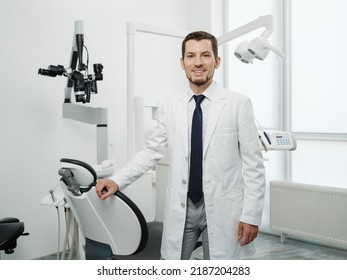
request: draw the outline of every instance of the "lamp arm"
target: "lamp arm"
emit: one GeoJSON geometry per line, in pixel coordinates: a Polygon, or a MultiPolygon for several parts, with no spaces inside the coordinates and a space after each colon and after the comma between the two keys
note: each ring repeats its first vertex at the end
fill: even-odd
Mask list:
{"type": "Polygon", "coordinates": [[[265,47],[276,53],[278,55],[283,58],[285,57],[284,53],[280,50],[271,45],[269,42],[264,42],[264,47],[265,47]]]}
{"type": "Polygon", "coordinates": [[[257,19],[242,26],[227,33],[223,35],[218,38],[218,44],[221,45],[225,43],[241,36],[259,28],[264,27],[266,28],[264,32],[261,35],[261,37],[268,38],[271,34],[273,30],[273,17],[272,15],[268,15],[266,16],[261,16],[257,18],[257,19]]]}

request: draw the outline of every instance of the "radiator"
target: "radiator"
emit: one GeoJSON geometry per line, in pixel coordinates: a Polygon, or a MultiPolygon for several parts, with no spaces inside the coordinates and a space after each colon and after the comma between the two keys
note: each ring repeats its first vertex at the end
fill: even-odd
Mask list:
{"type": "Polygon", "coordinates": [[[308,238],[313,241],[317,241],[326,245],[332,245],[335,247],[347,249],[347,189],[336,188],[331,187],[280,181],[270,181],[270,221],[271,229],[281,233],[281,242],[284,242],[288,234],[301,237],[308,238]]]}

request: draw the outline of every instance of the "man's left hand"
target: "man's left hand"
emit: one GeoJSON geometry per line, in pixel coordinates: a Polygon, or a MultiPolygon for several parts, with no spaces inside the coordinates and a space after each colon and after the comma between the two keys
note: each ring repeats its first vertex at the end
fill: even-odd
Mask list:
{"type": "Polygon", "coordinates": [[[239,222],[238,231],[238,239],[240,243],[241,246],[243,246],[248,244],[252,242],[257,236],[259,231],[258,226],[253,225],[242,222],[239,222]]]}

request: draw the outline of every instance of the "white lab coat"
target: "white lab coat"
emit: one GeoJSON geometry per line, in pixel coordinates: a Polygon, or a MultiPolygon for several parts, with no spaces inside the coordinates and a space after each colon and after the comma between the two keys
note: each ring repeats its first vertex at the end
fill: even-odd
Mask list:
{"type": "MultiPolygon", "coordinates": [[[[241,247],[237,238],[239,221],[260,226],[264,201],[265,180],[263,160],[254,119],[252,106],[249,98],[241,94],[227,90],[217,84],[216,91],[212,101],[203,146],[203,185],[210,252],[210,259],[238,259],[247,257],[255,251],[253,243],[241,247]]],[[[158,124],[142,151],[136,154],[133,160],[117,173],[113,178],[122,189],[142,175],[168,152],[170,160],[170,169],[166,197],[164,217],[164,227],[161,252],[163,259],[180,259],[183,233],[185,223],[187,194],[189,174],[188,155],[188,124],[187,109],[188,97],[186,93],[178,97],[171,98],[164,102],[160,109],[158,124]]]]}

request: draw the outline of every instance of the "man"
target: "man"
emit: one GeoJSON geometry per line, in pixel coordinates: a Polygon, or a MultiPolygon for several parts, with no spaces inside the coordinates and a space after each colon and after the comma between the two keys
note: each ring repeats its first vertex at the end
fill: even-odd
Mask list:
{"type": "Polygon", "coordinates": [[[265,181],[263,161],[250,100],[246,96],[225,89],[213,81],[214,71],[221,65],[216,38],[208,33],[199,31],[188,34],[182,43],[182,52],[181,65],[189,81],[189,90],[181,96],[171,98],[164,102],[160,109],[158,123],[142,151],[136,154],[133,160],[110,179],[99,180],[96,189],[101,199],[105,199],[117,191],[123,189],[142,175],[168,152],[170,160],[170,173],[166,196],[166,204],[164,212],[164,224],[161,253],[163,259],[189,259],[198,238],[202,236],[204,259],[238,259],[247,257],[255,251],[253,241],[257,236],[263,210],[265,181]]]}

